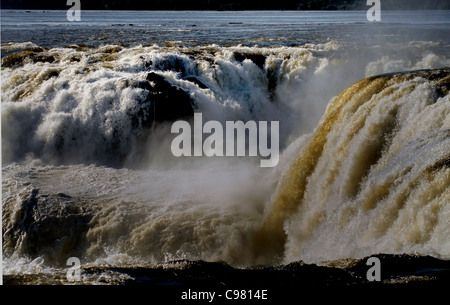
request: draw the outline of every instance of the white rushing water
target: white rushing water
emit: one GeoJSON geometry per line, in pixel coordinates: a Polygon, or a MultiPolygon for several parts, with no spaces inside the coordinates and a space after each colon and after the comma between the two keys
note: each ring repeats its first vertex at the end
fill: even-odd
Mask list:
{"type": "MultiPolygon", "coordinates": [[[[2,68],[3,231],[6,272],[25,273],[23,261],[32,260],[31,269],[64,264],[69,256],[79,256],[83,263],[137,264],[158,263],[180,258],[224,261],[239,266],[300,260],[313,261],[362,256],[380,252],[429,254],[446,258],[450,255],[449,234],[449,117],[448,72],[425,72],[408,76],[389,76],[363,81],[351,87],[359,79],[377,74],[406,70],[439,68],[450,64],[447,57],[429,52],[401,59],[391,53],[369,62],[361,69],[361,57],[349,58],[337,41],[295,47],[222,47],[211,45],[192,47],[170,46],[145,46],[125,47],[110,45],[93,48],[73,47],[42,49],[32,43],[8,44],[3,47],[26,52],[7,57],[2,68]],[[258,158],[174,158],[170,152],[170,122],[146,127],[141,116],[148,90],[135,84],[145,80],[149,71],[158,74],[188,94],[196,112],[201,112],[206,120],[279,120],[282,155],[279,165],[271,170],[258,168],[258,158]]],[[[413,42],[412,48],[430,48],[430,42],[413,42]]]]}

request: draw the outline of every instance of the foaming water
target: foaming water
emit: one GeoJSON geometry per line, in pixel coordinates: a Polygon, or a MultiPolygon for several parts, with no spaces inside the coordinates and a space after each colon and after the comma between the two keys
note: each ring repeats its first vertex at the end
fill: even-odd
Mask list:
{"type": "Polygon", "coordinates": [[[440,87],[448,84],[448,69],[434,72],[425,72],[370,78],[359,82],[343,92],[331,102],[319,125],[292,165],[280,181],[272,204],[257,239],[257,245],[286,261],[301,259],[315,261],[349,257],[359,257],[381,252],[430,254],[448,258],[450,246],[448,238],[449,226],[448,211],[450,176],[448,165],[450,146],[449,95],[440,93],[440,87]],[[435,72],[439,81],[431,80],[435,72]]]}
{"type": "MultiPolygon", "coordinates": [[[[166,149],[168,139],[169,125],[153,126],[153,112],[148,89],[143,85],[149,72],[154,73],[186,93],[195,112],[203,113],[204,120],[216,120],[223,122],[230,120],[255,120],[280,121],[280,143],[283,148],[300,136],[313,130],[323,113],[329,100],[344,88],[364,77],[380,72],[396,72],[399,64],[385,56],[368,64],[365,71],[355,71],[361,59],[355,57],[349,65],[347,53],[338,42],[333,41],[323,44],[307,44],[301,47],[248,47],[242,46],[222,48],[214,45],[199,47],[162,47],[158,46],[125,48],[115,45],[90,48],[75,46],[47,49],[29,43],[9,44],[5,48],[18,52],[3,58],[2,89],[4,96],[2,107],[2,123],[5,129],[15,131],[3,133],[2,151],[4,163],[21,161],[31,156],[52,164],[83,163],[141,168],[164,153],[150,153],[166,149]]],[[[429,53],[424,56],[401,62],[401,68],[408,69],[440,67],[449,63],[448,58],[429,53]]],[[[176,115],[180,110],[169,110],[176,115]]]]}
{"type": "Polygon", "coordinates": [[[4,228],[8,241],[4,243],[5,253],[43,257],[52,264],[64,265],[68,252],[80,256],[84,262],[107,262],[112,264],[145,262],[154,264],[176,259],[194,259],[221,260],[242,265],[251,264],[251,255],[241,251],[250,243],[249,239],[264,211],[264,203],[274,189],[276,180],[266,173],[257,171],[249,163],[236,162],[214,162],[207,166],[199,164],[190,168],[166,171],[154,170],[147,171],[121,170],[91,166],[49,167],[27,167],[12,165],[4,168],[4,228]],[[24,226],[24,222],[34,222],[31,228],[24,226]],[[50,227],[54,238],[46,232],[50,227]]]}
{"type": "Polygon", "coordinates": [[[288,262],[300,259],[315,262],[340,258],[361,257],[375,253],[415,253],[448,258],[448,211],[450,176],[448,165],[450,146],[449,95],[445,88],[448,83],[448,70],[436,70],[369,78],[356,83],[331,101],[319,125],[311,135],[303,136],[285,150],[278,167],[270,171],[260,169],[247,160],[197,160],[170,170],[152,169],[144,171],[80,165],[64,166],[44,166],[40,160],[28,161],[28,165],[11,164],[3,169],[4,227],[4,250],[7,257],[40,257],[51,265],[62,266],[68,256],[80,256],[85,263],[138,264],[151,262],[156,264],[176,259],[202,259],[212,261],[224,261],[239,266],[288,262]]]}
{"type": "MultiPolygon", "coordinates": [[[[34,40],[17,42],[13,39],[2,45],[2,71],[3,253],[7,274],[53,274],[63,277],[68,257],[77,256],[84,265],[140,266],[182,259],[226,262],[239,267],[260,264],[272,265],[300,260],[315,262],[326,260],[359,258],[376,253],[413,253],[449,259],[449,184],[450,119],[448,42],[444,38],[434,39],[425,35],[428,31],[449,32],[439,24],[410,36],[415,26],[391,34],[402,39],[388,42],[382,25],[369,33],[381,35],[343,39],[339,31],[355,24],[338,23],[334,26],[315,24],[287,33],[281,25],[271,30],[266,37],[235,38],[236,25],[227,24],[223,40],[216,44],[212,34],[194,42],[188,39],[201,35],[190,27],[164,37],[161,28],[142,38],[143,25],[111,25],[115,33],[137,27],[129,41],[119,43],[117,37],[105,37],[104,44],[85,45],[69,39],[47,44],[34,40]],[[170,152],[172,121],[193,114],[185,109],[201,113],[204,121],[280,121],[280,162],[276,168],[259,168],[259,158],[174,158],[170,152]],[[172,103],[174,96],[185,103],[156,109],[157,102],[172,103]],[[168,36],[181,41],[164,41],[168,36]],[[151,38],[156,33],[164,38],[151,38]],[[400,73],[420,69],[428,70],[400,73]]],[[[71,33],[81,41],[82,34],[71,33]]],[[[56,32],[66,25],[54,26],[56,32]]]]}
{"type": "MultiPolygon", "coordinates": [[[[214,46],[198,48],[176,48],[146,47],[124,48],[117,46],[107,46],[96,49],[70,48],[43,50],[32,51],[28,49],[5,58],[2,63],[18,68],[4,70],[2,88],[6,98],[3,104],[3,126],[18,132],[4,134],[3,157],[4,162],[19,161],[31,154],[48,162],[96,162],[108,165],[120,165],[129,159],[149,134],[145,127],[147,118],[141,113],[146,101],[147,89],[140,86],[149,72],[153,71],[190,95],[195,112],[203,112],[205,120],[280,120],[287,115],[298,117],[307,112],[308,104],[301,111],[291,103],[294,92],[288,88],[305,87],[300,83],[310,74],[323,72],[328,66],[325,58],[339,46],[333,42],[325,45],[314,45],[298,48],[257,48],[239,47],[221,48],[214,46]],[[29,61],[33,56],[37,57],[35,62],[29,61]],[[285,86],[277,90],[278,85],[285,86]]],[[[282,123],[282,143],[295,130],[301,129],[300,123],[309,129],[313,122],[306,120],[295,120],[298,124],[282,123]]],[[[313,116],[319,117],[321,105],[309,105],[313,116]]]]}

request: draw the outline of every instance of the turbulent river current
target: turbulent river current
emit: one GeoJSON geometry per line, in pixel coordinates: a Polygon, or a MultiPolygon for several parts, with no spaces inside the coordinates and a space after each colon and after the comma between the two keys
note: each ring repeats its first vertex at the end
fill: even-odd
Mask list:
{"type": "MultiPolygon", "coordinates": [[[[236,267],[283,264],[301,260],[310,263],[368,256],[379,253],[428,255],[445,260],[450,258],[450,65],[448,36],[428,37],[409,23],[399,23],[391,37],[383,29],[376,29],[373,41],[361,35],[359,45],[340,31],[325,32],[321,22],[311,23],[305,33],[293,31],[288,38],[289,28],[297,29],[303,25],[278,25],[260,38],[250,29],[270,28],[270,24],[250,24],[246,39],[233,37],[246,18],[225,22],[222,34],[216,39],[206,25],[194,18],[196,29],[179,27],[190,32],[187,40],[137,22],[138,31],[152,39],[142,44],[136,37],[123,42],[111,36],[119,30],[128,32],[132,26],[92,24],[105,30],[105,43],[84,44],[63,39],[54,44],[43,38],[16,41],[13,36],[2,42],[2,213],[4,273],[15,275],[65,268],[68,257],[78,257],[83,265],[138,266],[144,264],[160,264],[181,259],[225,262],[236,267]],[[191,120],[194,113],[202,113],[204,121],[280,121],[280,161],[275,168],[259,168],[259,157],[175,157],[171,152],[171,123],[181,119],[191,120]],[[156,39],[151,31],[161,31],[164,39],[156,39]],[[193,43],[191,35],[203,38],[193,43]]],[[[433,25],[425,23],[421,27],[449,33],[448,18],[433,25]]],[[[341,28],[370,27],[357,20],[353,24],[337,23],[341,28]]],[[[57,24],[52,28],[37,24],[51,32],[71,31],[57,24]]],[[[14,22],[6,24],[14,32],[14,22]]]]}

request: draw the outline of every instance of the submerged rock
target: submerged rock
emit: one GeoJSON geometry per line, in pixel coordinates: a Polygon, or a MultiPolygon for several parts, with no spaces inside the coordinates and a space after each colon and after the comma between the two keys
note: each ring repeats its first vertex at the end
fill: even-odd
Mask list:
{"type": "Polygon", "coordinates": [[[26,50],[6,56],[2,60],[2,66],[8,68],[14,67],[18,67],[24,65],[27,61],[35,63],[40,62],[52,63],[56,60],[54,56],[44,53],[45,50],[41,48],[36,48],[32,49],[26,50]]]}
{"type": "Polygon", "coordinates": [[[53,194],[42,194],[38,188],[28,188],[15,197],[9,197],[3,205],[2,225],[3,229],[3,250],[5,255],[18,254],[25,255],[32,258],[41,257],[46,261],[58,265],[64,265],[68,257],[80,255],[85,241],[85,235],[88,230],[88,224],[92,217],[89,209],[76,199],[63,193],[53,194]]]}
{"type": "Polygon", "coordinates": [[[186,77],[185,80],[189,81],[197,85],[199,88],[204,89],[208,89],[210,88],[206,85],[196,77],[192,76],[188,77],[186,77]]]}

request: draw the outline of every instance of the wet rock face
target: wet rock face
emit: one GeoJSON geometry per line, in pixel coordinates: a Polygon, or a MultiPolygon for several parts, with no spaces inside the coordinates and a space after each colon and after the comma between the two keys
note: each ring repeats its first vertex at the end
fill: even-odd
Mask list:
{"type": "Polygon", "coordinates": [[[201,81],[196,77],[192,76],[190,76],[183,79],[191,82],[197,85],[199,88],[204,89],[210,89],[206,84],[201,81]]]}
{"type": "Polygon", "coordinates": [[[24,254],[33,258],[38,257],[43,257],[46,262],[53,262],[59,265],[64,265],[67,259],[72,256],[80,255],[84,248],[85,236],[88,229],[88,224],[92,217],[91,212],[83,204],[71,197],[62,193],[54,194],[41,194],[38,189],[33,188],[27,192],[23,192],[15,197],[15,202],[6,202],[3,206],[3,250],[6,255],[17,254],[24,254]]]}
{"type": "MultiPolygon", "coordinates": [[[[414,280],[424,280],[440,282],[447,281],[450,279],[450,261],[442,260],[429,256],[419,256],[404,254],[380,254],[375,255],[380,261],[382,280],[383,283],[398,283],[413,279],[414,280]]],[[[366,277],[368,266],[368,257],[356,261],[352,264],[346,267],[346,270],[352,274],[355,277],[364,279],[366,277]]]]}
{"type": "Polygon", "coordinates": [[[266,58],[266,56],[262,54],[243,53],[235,52],[234,55],[235,60],[242,62],[246,59],[248,59],[250,60],[255,64],[262,70],[264,69],[266,58]]]}
{"type": "Polygon", "coordinates": [[[146,80],[135,83],[134,86],[147,90],[148,93],[141,103],[141,109],[132,119],[132,126],[136,128],[139,123],[144,128],[150,128],[154,123],[171,122],[181,119],[187,119],[192,118],[194,113],[191,99],[188,93],[179,87],[171,84],[167,79],[153,72],[147,74],[146,80]]]}
{"type": "Polygon", "coordinates": [[[136,153],[133,158],[139,158],[145,153],[139,150],[143,143],[147,143],[148,139],[152,137],[152,128],[166,123],[171,123],[178,120],[188,120],[193,119],[194,112],[193,103],[189,94],[181,88],[172,84],[165,78],[153,72],[147,74],[146,80],[131,81],[127,79],[123,85],[123,89],[128,87],[133,88],[139,88],[144,90],[144,94],[137,102],[138,107],[131,107],[125,111],[131,127],[131,133],[124,136],[119,129],[114,129],[114,136],[105,141],[104,147],[105,153],[97,159],[105,158],[102,156],[107,155],[107,162],[101,161],[109,166],[118,167],[123,166],[125,161],[132,152],[136,153]]]}
{"type": "MultiPolygon", "coordinates": [[[[194,287],[207,287],[214,290],[243,288],[247,289],[269,289],[272,296],[277,292],[289,298],[298,294],[299,289],[354,289],[359,292],[364,289],[421,288],[440,287],[447,287],[450,276],[450,262],[427,256],[422,256],[383,254],[378,254],[381,264],[381,281],[369,281],[366,276],[370,267],[367,263],[369,257],[358,259],[345,259],[323,263],[323,265],[307,264],[301,261],[279,266],[259,266],[243,268],[235,268],[223,262],[212,262],[183,260],[167,262],[162,265],[122,266],[102,266],[88,265],[82,266],[83,281],[78,284],[92,284],[123,285],[153,287],[176,287],[186,289],[194,287]]],[[[65,269],[50,276],[43,274],[4,275],[4,281],[5,285],[20,285],[41,282],[48,284],[64,284],[67,280],[64,273],[65,269]]]]}

